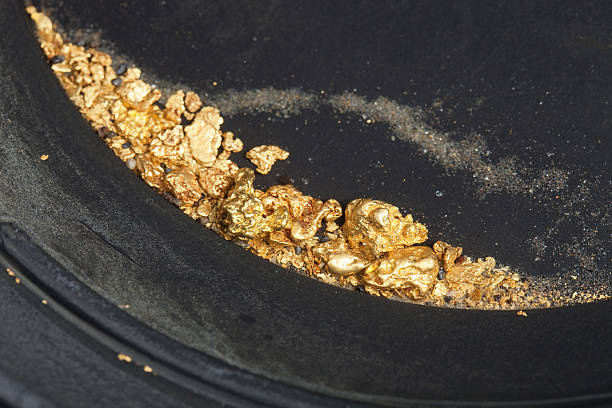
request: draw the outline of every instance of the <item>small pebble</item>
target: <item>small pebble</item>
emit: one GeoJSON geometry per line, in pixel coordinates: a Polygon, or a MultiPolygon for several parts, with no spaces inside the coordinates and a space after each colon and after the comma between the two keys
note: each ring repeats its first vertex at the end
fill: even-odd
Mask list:
{"type": "Polygon", "coordinates": [[[126,161],[126,163],[127,167],[131,170],[133,170],[136,166],[136,160],[133,158],[131,158],[126,161]]]}
{"type": "Polygon", "coordinates": [[[112,131],[106,127],[102,127],[97,130],[97,132],[98,136],[102,139],[111,138],[116,136],[116,133],[112,131]]]}
{"type": "Polygon", "coordinates": [[[127,70],[127,64],[123,63],[122,63],[117,67],[116,71],[115,71],[117,76],[121,76],[125,74],[127,70]]]}
{"type": "Polygon", "coordinates": [[[125,142],[127,143],[122,144],[122,148],[125,149],[129,148],[131,147],[131,143],[129,142],[125,142]]]}
{"type": "Polygon", "coordinates": [[[300,246],[296,246],[295,248],[295,252],[298,256],[299,255],[302,253],[302,248],[300,246]]]}
{"type": "Polygon", "coordinates": [[[50,59],[51,64],[56,64],[61,63],[65,61],[65,57],[62,55],[57,55],[53,57],[50,59]]]}
{"type": "Polygon", "coordinates": [[[170,202],[172,204],[178,207],[182,206],[182,202],[178,199],[171,193],[167,191],[162,194],[163,198],[170,202]]]}
{"type": "Polygon", "coordinates": [[[441,197],[445,195],[444,194],[442,191],[436,190],[435,192],[435,196],[437,197],[441,197]]]}
{"type": "Polygon", "coordinates": [[[122,82],[122,78],[118,78],[118,77],[111,80],[111,83],[112,85],[117,87],[121,85],[122,82]]]}
{"type": "Polygon", "coordinates": [[[322,235],[321,237],[320,235],[319,242],[323,243],[328,242],[331,240],[329,236],[325,235],[322,235]]]}
{"type": "Polygon", "coordinates": [[[438,274],[437,277],[438,280],[443,280],[445,277],[445,272],[443,268],[439,268],[438,274]]]}
{"type": "Polygon", "coordinates": [[[209,223],[209,218],[207,217],[199,217],[198,220],[199,223],[205,226],[209,223]]]}

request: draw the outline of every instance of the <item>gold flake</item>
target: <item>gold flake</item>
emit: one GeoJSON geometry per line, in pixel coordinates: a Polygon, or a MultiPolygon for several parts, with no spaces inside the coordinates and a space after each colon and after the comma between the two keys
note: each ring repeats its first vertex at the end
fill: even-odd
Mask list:
{"type": "Polygon", "coordinates": [[[192,113],[194,113],[199,109],[202,107],[202,102],[199,97],[198,95],[193,92],[188,92],[185,96],[185,106],[188,111],[192,113]]]}
{"type": "Polygon", "coordinates": [[[220,126],[223,122],[218,110],[211,107],[205,107],[197,113],[192,123],[185,127],[185,134],[189,140],[192,154],[195,159],[204,164],[210,164],[217,158],[218,150],[221,145],[222,139],[220,130],[220,126]]]}
{"type": "Polygon", "coordinates": [[[253,148],[246,153],[246,156],[253,164],[257,166],[257,172],[261,174],[268,174],[270,171],[274,163],[278,160],[286,160],[289,156],[289,152],[286,151],[277,146],[271,145],[262,145],[253,148]]]}
{"type": "Polygon", "coordinates": [[[128,355],[120,353],[120,354],[117,355],[118,360],[121,361],[125,362],[130,363],[132,362],[132,358],[128,355]]]}

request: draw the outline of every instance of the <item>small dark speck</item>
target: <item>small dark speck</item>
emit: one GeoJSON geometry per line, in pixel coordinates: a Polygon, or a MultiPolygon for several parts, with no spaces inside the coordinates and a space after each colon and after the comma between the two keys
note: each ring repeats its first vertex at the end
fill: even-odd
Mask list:
{"type": "Polygon", "coordinates": [[[116,136],[116,133],[112,131],[106,127],[102,127],[97,130],[97,132],[98,136],[102,139],[111,138],[116,136]]]}
{"type": "Polygon", "coordinates": [[[328,242],[330,241],[330,237],[327,235],[322,235],[321,237],[320,235],[319,242],[323,243],[328,242]]]}
{"type": "Polygon", "coordinates": [[[250,325],[255,323],[256,321],[256,319],[251,316],[244,314],[242,314],[242,313],[238,315],[239,319],[246,323],[250,325]]]}
{"type": "Polygon", "coordinates": [[[362,286],[357,286],[356,289],[356,291],[361,292],[365,292],[365,288],[362,286]]]}
{"type": "Polygon", "coordinates": [[[127,64],[123,63],[121,63],[117,68],[115,72],[116,72],[116,75],[121,76],[125,74],[127,70],[127,64]]]}
{"type": "Polygon", "coordinates": [[[87,44],[86,43],[83,39],[81,39],[79,40],[75,43],[78,47],[79,46],[83,47],[87,44]]]}
{"type": "Polygon", "coordinates": [[[164,199],[165,199],[175,206],[180,207],[182,204],[182,202],[175,197],[172,193],[168,192],[164,192],[162,195],[164,199]]]}
{"type": "Polygon", "coordinates": [[[127,143],[122,144],[122,148],[125,149],[130,148],[132,146],[130,142],[125,142],[127,143]]]}
{"type": "Polygon", "coordinates": [[[55,56],[51,58],[50,62],[52,63],[50,64],[56,64],[61,63],[65,61],[65,57],[62,55],[55,55],[55,56]]]}
{"type": "Polygon", "coordinates": [[[445,272],[443,268],[439,268],[438,274],[437,277],[438,280],[443,280],[445,276],[445,272]]]}
{"type": "Polygon", "coordinates": [[[298,256],[299,255],[302,253],[302,248],[300,246],[296,246],[295,248],[295,252],[298,256]]]}
{"type": "Polygon", "coordinates": [[[298,272],[298,268],[291,264],[290,264],[288,269],[294,272],[298,272]]]}
{"type": "Polygon", "coordinates": [[[153,104],[157,106],[161,109],[159,110],[165,110],[166,106],[164,103],[158,101],[153,104]]]}
{"type": "Polygon", "coordinates": [[[170,167],[169,169],[165,163],[161,163],[161,165],[160,165],[166,174],[167,173],[171,171],[170,167]]]}
{"type": "Polygon", "coordinates": [[[444,300],[446,303],[450,303],[450,302],[452,298],[450,296],[446,296],[445,295],[444,300]]]}
{"type": "Polygon", "coordinates": [[[289,185],[294,184],[294,180],[288,176],[286,175],[281,175],[277,177],[277,182],[282,185],[289,185]]]}
{"type": "Polygon", "coordinates": [[[122,82],[122,78],[117,77],[112,80],[111,79],[111,84],[116,87],[121,85],[122,82]]]}

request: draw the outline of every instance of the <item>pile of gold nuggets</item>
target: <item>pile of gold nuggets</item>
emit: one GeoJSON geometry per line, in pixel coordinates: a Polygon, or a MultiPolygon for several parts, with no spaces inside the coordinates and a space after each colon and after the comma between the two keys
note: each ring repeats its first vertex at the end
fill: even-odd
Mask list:
{"type": "MultiPolygon", "coordinates": [[[[109,54],[64,41],[49,18],[31,6],[26,9],[35,23],[42,48],[54,72],[69,96],[105,142],[123,162],[148,184],[190,216],[226,239],[237,242],[252,252],[280,266],[296,270],[330,284],[364,291],[370,294],[429,305],[489,309],[515,309],[550,305],[546,298],[529,295],[529,282],[505,268],[496,268],[493,257],[474,260],[462,254],[462,248],[440,241],[431,246],[423,246],[428,234],[426,226],[413,220],[411,215],[403,216],[397,207],[375,199],[359,198],[350,202],[343,211],[338,201],[331,199],[324,201],[303,194],[291,185],[275,185],[264,191],[254,188],[255,171],[250,168],[239,168],[229,157],[243,150],[243,142],[231,132],[221,132],[223,119],[216,108],[204,105],[196,93],[179,91],[167,98],[165,106],[158,103],[163,96],[160,90],[143,81],[138,68],[121,65],[115,71],[109,54]],[[344,226],[335,222],[343,215],[345,219],[344,226]]],[[[285,160],[290,154],[277,146],[262,145],[245,152],[260,174],[267,174],[276,160],[285,160]]]]}

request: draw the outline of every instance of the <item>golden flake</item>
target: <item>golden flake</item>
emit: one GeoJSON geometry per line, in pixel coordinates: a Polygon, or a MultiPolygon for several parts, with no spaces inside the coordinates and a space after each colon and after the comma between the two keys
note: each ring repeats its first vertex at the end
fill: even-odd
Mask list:
{"type": "Polygon", "coordinates": [[[117,355],[118,360],[121,361],[125,362],[130,363],[132,362],[132,358],[128,355],[120,353],[120,354],[117,355]]]}
{"type": "Polygon", "coordinates": [[[192,113],[194,113],[199,109],[202,107],[202,102],[197,94],[194,93],[190,91],[186,93],[185,98],[185,106],[188,111],[192,113]]]}
{"type": "Polygon", "coordinates": [[[289,152],[286,151],[277,146],[271,145],[262,145],[253,148],[246,153],[246,157],[257,167],[256,171],[261,174],[268,174],[270,171],[274,163],[278,160],[286,160],[289,156],[289,152]]]}
{"type": "Polygon", "coordinates": [[[197,113],[192,123],[185,127],[185,134],[189,140],[192,154],[195,159],[204,164],[210,164],[217,158],[218,150],[221,145],[222,139],[220,128],[223,121],[217,109],[210,107],[205,107],[197,113]]]}

